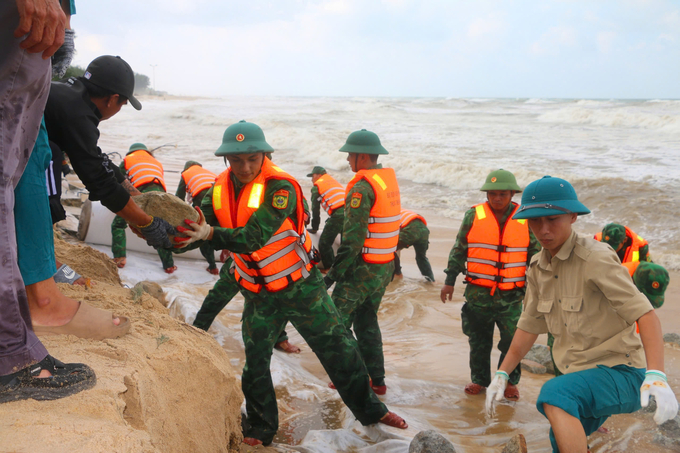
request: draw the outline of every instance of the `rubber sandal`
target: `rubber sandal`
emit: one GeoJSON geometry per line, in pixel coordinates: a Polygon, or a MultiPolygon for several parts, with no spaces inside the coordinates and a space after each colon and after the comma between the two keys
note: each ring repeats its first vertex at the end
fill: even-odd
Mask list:
{"type": "Polygon", "coordinates": [[[90,388],[94,387],[96,383],[96,376],[93,370],[86,365],[78,363],[65,364],[49,355],[37,364],[30,366],[10,375],[0,376],[0,403],[29,399],[42,400],[53,400],[66,397],[90,388]],[[42,370],[48,370],[53,377],[42,378],[38,377],[42,370]]]}
{"type": "Polygon", "coordinates": [[[263,445],[263,442],[257,439],[248,437],[245,437],[242,442],[250,446],[254,447],[259,445],[263,445]]]}
{"type": "Polygon", "coordinates": [[[477,395],[481,392],[487,388],[485,387],[475,383],[470,383],[465,386],[465,393],[471,395],[477,395]]]}
{"type": "Polygon", "coordinates": [[[387,425],[393,427],[400,429],[407,429],[408,425],[405,420],[393,412],[389,411],[383,418],[379,420],[379,422],[387,425]]]}
{"type": "Polygon", "coordinates": [[[292,354],[301,352],[300,348],[292,344],[287,340],[285,340],[275,344],[275,349],[282,351],[286,353],[292,354]]]}
{"type": "Polygon", "coordinates": [[[509,383],[506,388],[504,392],[504,396],[507,400],[516,401],[519,399],[520,395],[517,386],[509,383]]]}
{"type": "Polygon", "coordinates": [[[113,322],[114,315],[110,312],[93,307],[84,302],[80,302],[80,307],[72,319],[67,323],[62,326],[43,326],[33,325],[33,329],[37,336],[52,335],[74,335],[81,338],[100,340],[120,337],[126,335],[132,325],[127,317],[117,316],[120,320],[120,324],[117,327],[113,322]]]}

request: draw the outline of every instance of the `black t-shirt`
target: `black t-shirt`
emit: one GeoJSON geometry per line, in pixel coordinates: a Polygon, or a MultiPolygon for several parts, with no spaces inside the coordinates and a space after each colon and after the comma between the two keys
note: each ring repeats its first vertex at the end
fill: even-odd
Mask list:
{"type": "Polygon", "coordinates": [[[130,198],[130,194],[119,184],[125,179],[119,170],[101,150],[97,145],[99,134],[98,126],[101,116],[100,112],[90,98],[84,85],[76,79],[72,78],[65,82],[52,82],[44,116],[49,138],[61,148],[68,156],[75,172],[87,188],[91,201],[100,200],[103,205],[113,212],[118,212],[124,208],[130,198]]]}

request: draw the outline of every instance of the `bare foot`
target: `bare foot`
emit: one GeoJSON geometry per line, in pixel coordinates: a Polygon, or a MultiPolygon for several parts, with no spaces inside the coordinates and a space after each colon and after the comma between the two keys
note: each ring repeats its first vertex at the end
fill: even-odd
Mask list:
{"type": "Polygon", "coordinates": [[[219,269],[215,268],[211,268],[209,267],[205,269],[211,274],[214,275],[218,275],[219,273],[219,269]]]}
{"type": "MultiPolygon", "coordinates": [[[[32,323],[39,326],[62,326],[70,322],[73,317],[80,307],[80,303],[73,299],[67,297],[60,291],[53,278],[50,278],[45,280],[26,286],[26,290],[27,294],[32,323]]],[[[121,322],[119,318],[113,318],[113,323],[118,326],[121,322]]]]}
{"type": "Polygon", "coordinates": [[[172,266],[172,267],[164,269],[167,274],[172,274],[176,269],[177,271],[177,266],[172,266]]]}
{"type": "Polygon", "coordinates": [[[126,264],[126,257],[120,257],[116,258],[113,258],[114,263],[116,264],[118,268],[124,268],[126,264]]]}
{"type": "Polygon", "coordinates": [[[291,353],[300,353],[301,349],[297,346],[293,344],[292,344],[287,340],[286,340],[276,343],[275,348],[282,351],[290,354],[291,353]]]}

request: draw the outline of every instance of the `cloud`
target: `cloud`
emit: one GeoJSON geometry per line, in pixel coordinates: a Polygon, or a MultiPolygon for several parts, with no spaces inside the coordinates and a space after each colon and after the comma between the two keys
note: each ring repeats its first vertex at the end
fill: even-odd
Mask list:
{"type": "Polygon", "coordinates": [[[568,48],[573,47],[577,44],[578,35],[577,31],[572,27],[558,26],[550,28],[546,33],[542,34],[538,41],[533,42],[530,47],[531,53],[538,55],[555,55],[559,54],[562,48],[568,48]]]}
{"type": "Polygon", "coordinates": [[[608,53],[611,49],[613,44],[617,37],[617,34],[614,32],[599,32],[596,37],[598,50],[602,53],[608,53]]]}
{"type": "Polygon", "coordinates": [[[500,18],[493,15],[482,18],[478,18],[469,24],[467,35],[470,38],[475,39],[491,35],[495,35],[504,31],[506,27],[504,21],[500,18]]]}

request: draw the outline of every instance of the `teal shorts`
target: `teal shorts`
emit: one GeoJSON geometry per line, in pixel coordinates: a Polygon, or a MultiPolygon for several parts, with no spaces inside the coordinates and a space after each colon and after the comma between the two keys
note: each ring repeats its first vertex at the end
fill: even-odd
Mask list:
{"type": "MultiPolygon", "coordinates": [[[[543,385],[536,404],[538,411],[545,415],[543,405],[548,404],[559,408],[581,421],[582,425],[587,436],[596,431],[612,414],[631,413],[640,409],[640,388],[644,380],[646,369],[636,368],[620,365],[611,368],[599,365],[595,368],[556,377],[548,381],[543,385]]],[[[550,434],[550,439],[554,452],[559,452],[551,427],[550,434]]]]}

